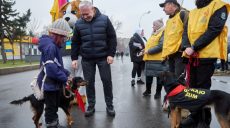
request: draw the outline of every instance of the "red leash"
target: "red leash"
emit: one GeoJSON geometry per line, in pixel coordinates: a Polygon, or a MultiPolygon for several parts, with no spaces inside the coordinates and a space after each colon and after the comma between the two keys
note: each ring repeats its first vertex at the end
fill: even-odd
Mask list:
{"type": "Polygon", "coordinates": [[[186,86],[189,87],[190,85],[190,77],[191,79],[190,75],[191,65],[195,66],[193,67],[199,66],[199,54],[196,52],[195,52],[190,56],[188,64],[186,66],[186,86]]]}
{"type": "MultiPolygon", "coordinates": [[[[79,106],[83,113],[84,111],[85,113],[85,106],[81,96],[78,91],[77,88],[75,91],[74,89],[75,99],[76,100],[77,100],[79,106]]],[[[66,88],[67,90],[71,91],[71,89],[70,85],[67,85],[66,88]]]]}
{"type": "Polygon", "coordinates": [[[83,113],[84,111],[85,113],[85,106],[81,96],[78,91],[77,89],[74,91],[75,95],[75,99],[77,99],[78,103],[79,106],[83,113]]]}

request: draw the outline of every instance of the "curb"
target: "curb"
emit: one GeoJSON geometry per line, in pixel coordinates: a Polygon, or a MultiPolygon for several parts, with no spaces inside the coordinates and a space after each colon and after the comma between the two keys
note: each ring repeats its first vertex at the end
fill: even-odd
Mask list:
{"type": "Polygon", "coordinates": [[[37,65],[29,65],[27,66],[13,67],[0,69],[0,75],[5,75],[15,73],[22,72],[26,71],[39,69],[39,64],[37,65]]]}

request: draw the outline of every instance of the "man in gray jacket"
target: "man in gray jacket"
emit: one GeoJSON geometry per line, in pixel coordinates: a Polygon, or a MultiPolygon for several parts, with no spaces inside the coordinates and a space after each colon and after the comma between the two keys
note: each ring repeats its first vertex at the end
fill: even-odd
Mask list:
{"type": "Polygon", "coordinates": [[[81,18],[77,21],[75,25],[74,34],[72,38],[72,45],[71,43],[72,48],[71,55],[72,63],[72,67],[76,69],[77,65],[78,55],[80,54],[82,57],[82,65],[84,77],[89,83],[86,89],[87,96],[88,102],[88,106],[85,115],[86,117],[94,115],[95,109],[95,105],[96,101],[95,96],[95,79],[96,65],[98,66],[101,79],[103,84],[105,100],[107,106],[106,109],[109,116],[115,116],[115,112],[113,104],[112,82],[111,75],[111,71],[110,64],[112,64],[114,55],[115,55],[117,43],[116,34],[113,26],[111,22],[107,16],[100,13],[100,11],[95,7],[93,7],[92,3],[88,1],[82,1],[79,5],[81,16],[81,18]]]}

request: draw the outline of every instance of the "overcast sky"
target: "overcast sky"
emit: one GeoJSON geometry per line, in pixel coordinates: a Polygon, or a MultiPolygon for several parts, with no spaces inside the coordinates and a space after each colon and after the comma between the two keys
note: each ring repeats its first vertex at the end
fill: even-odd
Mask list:
{"type": "MultiPolygon", "coordinates": [[[[146,37],[149,38],[152,30],[152,21],[161,18],[163,18],[164,22],[166,21],[168,16],[165,15],[162,8],[159,7],[159,3],[161,3],[165,1],[163,0],[93,0],[94,5],[100,9],[100,11],[106,13],[109,17],[113,17],[114,20],[118,20],[122,22],[122,26],[119,32],[117,33],[119,37],[131,37],[138,25],[140,21],[140,23],[142,28],[144,28],[146,37]],[[150,11],[152,13],[143,15],[144,13],[150,11]]],[[[31,19],[35,19],[39,21],[41,23],[40,27],[38,31],[41,31],[43,26],[51,23],[51,17],[49,12],[53,4],[53,0],[16,0],[16,4],[13,9],[17,9],[20,12],[24,12],[29,9],[31,9],[32,13],[32,15],[31,19]]],[[[186,9],[191,9],[195,8],[194,0],[184,0],[183,7],[188,8],[186,9]]],[[[230,18],[228,18],[228,20],[227,25],[230,26],[230,18]]],[[[230,0],[223,0],[225,1],[229,3],[230,3],[230,0]]],[[[178,0],[179,4],[183,0],[178,0]]],[[[230,36],[230,31],[229,34],[230,36]]]]}

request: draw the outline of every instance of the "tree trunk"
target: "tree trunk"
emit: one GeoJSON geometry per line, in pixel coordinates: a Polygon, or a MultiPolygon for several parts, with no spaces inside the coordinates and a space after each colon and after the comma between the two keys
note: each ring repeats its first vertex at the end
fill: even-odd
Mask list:
{"type": "Polygon", "coordinates": [[[12,57],[13,61],[13,66],[15,63],[15,58],[14,45],[13,46],[14,43],[12,39],[10,39],[10,41],[12,49],[12,55],[13,59],[12,57]]]}
{"type": "Polygon", "coordinates": [[[5,52],[4,44],[3,39],[4,41],[4,36],[1,36],[1,52],[3,63],[5,64],[7,60],[5,52]]]}
{"type": "Polygon", "coordinates": [[[20,40],[19,44],[20,48],[20,60],[23,61],[22,52],[22,36],[20,36],[20,40]]]}

